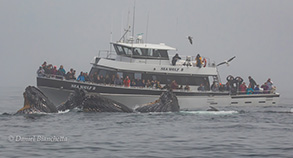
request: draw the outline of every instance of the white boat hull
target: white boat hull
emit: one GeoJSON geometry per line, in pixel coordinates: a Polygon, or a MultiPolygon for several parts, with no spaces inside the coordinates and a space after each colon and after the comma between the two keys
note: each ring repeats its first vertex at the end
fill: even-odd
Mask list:
{"type": "MultiPolygon", "coordinates": [[[[218,107],[233,106],[276,106],[279,100],[279,97],[273,97],[273,95],[267,94],[252,94],[248,95],[243,93],[243,95],[231,96],[232,95],[214,96],[177,96],[181,110],[187,110],[206,109],[210,106],[218,107]]],[[[151,102],[153,102],[159,98],[159,95],[150,95],[128,94],[117,94],[99,93],[103,96],[112,99],[121,103],[131,108],[134,108],[141,105],[151,102]]],[[[59,105],[67,99],[70,93],[74,92],[73,91],[60,88],[39,87],[42,92],[56,105],[59,105]]]]}

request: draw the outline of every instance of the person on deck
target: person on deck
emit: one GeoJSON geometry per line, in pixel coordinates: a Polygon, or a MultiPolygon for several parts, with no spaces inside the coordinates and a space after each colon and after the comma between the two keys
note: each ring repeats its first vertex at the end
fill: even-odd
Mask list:
{"type": "Polygon", "coordinates": [[[246,90],[246,94],[253,94],[254,93],[254,89],[250,86],[252,85],[250,83],[248,87],[246,90]]]}
{"type": "Polygon", "coordinates": [[[218,85],[216,81],[215,80],[211,86],[211,90],[215,92],[215,91],[219,91],[219,89],[218,85]]]}
{"type": "Polygon", "coordinates": [[[80,72],[80,74],[77,79],[77,81],[80,81],[85,82],[85,78],[83,72],[80,72]]]}
{"type": "Polygon", "coordinates": [[[67,72],[65,76],[65,77],[67,80],[72,79],[72,77],[73,69],[71,67],[70,71],[67,72]]]}
{"type": "Polygon", "coordinates": [[[73,81],[74,80],[77,78],[75,76],[76,70],[73,70],[72,77],[73,81]]]}
{"type": "Polygon", "coordinates": [[[204,84],[200,84],[200,85],[197,90],[200,91],[205,91],[205,89],[204,84]]]}
{"type": "Polygon", "coordinates": [[[171,89],[178,89],[179,87],[177,83],[176,84],[176,80],[173,80],[171,84],[171,89]]]}
{"type": "Polygon", "coordinates": [[[162,89],[162,86],[160,85],[160,81],[157,81],[155,85],[155,88],[160,89],[162,89]]]}
{"type": "Polygon", "coordinates": [[[91,81],[90,76],[89,78],[88,72],[86,72],[84,73],[85,81],[91,81]]]}
{"type": "Polygon", "coordinates": [[[58,71],[56,66],[54,66],[52,70],[52,74],[54,75],[58,75],[57,74],[58,71]]]}
{"type": "Polygon", "coordinates": [[[254,79],[250,76],[248,77],[250,84],[248,85],[250,85],[253,90],[257,84],[254,79]]]}
{"type": "Polygon", "coordinates": [[[65,76],[66,72],[64,68],[63,69],[63,65],[60,65],[59,69],[58,70],[57,75],[64,76],[65,76]]]}
{"type": "Polygon", "coordinates": [[[259,85],[255,85],[257,86],[254,88],[254,94],[259,94],[260,92],[260,90],[259,85]]]}
{"type": "Polygon", "coordinates": [[[188,85],[187,84],[184,88],[184,90],[189,91],[190,91],[190,86],[188,85]]]}
{"type": "Polygon", "coordinates": [[[100,74],[100,78],[99,83],[105,84],[105,79],[102,74],[101,76],[100,74]]]}
{"type": "Polygon", "coordinates": [[[144,79],[142,81],[142,87],[145,87],[146,85],[146,83],[144,79]]]}
{"type": "Polygon", "coordinates": [[[37,71],[38,78],[39,77],[45,77],[45,72],[42,66],[41,65],[37,71]]]}
{"type": "Polygon", "coordinates": [[[130,81],[129,76],[126,76],[126,77],[123,82],[125,87],[130,87],[130,81]]]}
{"type": "Polygon", "coordinates": [[[196,60],[196,66],[200,68],[202,67],[202,57],[198,54],[197,53],[196,60]]]}
{"type": "Polygon", "coordinates": [[[260,87],[263,89],[263,93],[269,93],[269,88],[267,84],[267,82],[266,82],[260,87]]]}
{"type": "Polygon", "coordinates": [[[152,85],[150,80],[148,79],[146,83],[146,87],[148,88],[152,88],[152,85]]]}
{"type": "Polygon", "coordinates": [[[106,84],[110,84],[111,82],[111,78],[108,76],[110,75],[106,75],[105,82],[106,84]]]}
{"type": "Polygon", "coordinates": [[[179,56],[177,52],[174,57],[172,59],[172,65],[176,65],[176,62],[180,59],[182,58],[180,57],[179,56]]]}
{"type": "Polygon", "coordinates": [[[245,93],[247,88],[246,84],[245,83],[244,81],[239,87],[240,94],[241,93],[245,93]]]}
{"type": "Polygon", "coordinates": [[[116,74],[116,76],[114,80],[114,85],[122,85],[122,80],[119,75],[120,74],[116,74]]]}
{"type": "Polygon", "coordinates": [[[271,91],[273,87],[273,83],[270,78],[269,78],[266,83],[267,87],[268,85],[268,90],[271,91]]]}

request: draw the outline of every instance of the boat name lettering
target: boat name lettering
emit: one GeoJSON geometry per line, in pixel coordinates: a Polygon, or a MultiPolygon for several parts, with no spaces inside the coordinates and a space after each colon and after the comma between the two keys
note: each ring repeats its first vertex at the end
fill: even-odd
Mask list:
{"type": "Polygon", "coordinates": [[[81,85],[73,84],[72,83],[71,88],[79,88],[87,90],[94,90],[97,88],[95,86],[81,85]]]}
{"type": "Polygon", "coordinates": [[[161,71],[179,71],[181,69],[179,68],[174,68],[168,67],[170,68],[166,67],[161,67],[161,71]]]}

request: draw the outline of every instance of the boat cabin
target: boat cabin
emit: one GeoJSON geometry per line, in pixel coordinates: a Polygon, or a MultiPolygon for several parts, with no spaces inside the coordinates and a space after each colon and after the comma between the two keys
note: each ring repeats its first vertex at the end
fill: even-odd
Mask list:
{"type": "Polygon", "coordinates": [[[191,89],[196,90],[202,83],[209,91],[210,83],[217,80],[218,75],[215,67],[211,66],[208,66],[200,68],[196,67],[194,63],[190,66],[184,66],[183,63],[187,61],[192,62],[190,58],[183,59],[180,64],[175,66],[171,64],[172,57],[169,56],[169,51],[176,51],[176,49],[172,47],[166,45],[162,43],[160,44],[134,43],[114,42],[116,43],[111,43],[115,51],[115,57],[109,55],[105,58],[99,56],[95,57],[94,63],[89,75],[95,75],[112,78],[118,76],[124,79],[127,75],[131,81],[137,81],[142,82],[143,79],[146,83],[148,80],[153,81],[160,81],[160,84],[165,85],[169,84],[175,80],[179,86],[184,86],[189,85],[191,89]]]}

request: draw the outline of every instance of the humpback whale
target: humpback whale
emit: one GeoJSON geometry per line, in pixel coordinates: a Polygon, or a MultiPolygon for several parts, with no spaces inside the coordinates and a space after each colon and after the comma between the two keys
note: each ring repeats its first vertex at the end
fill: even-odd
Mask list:
{"type": "MultiPolygon", "coordinates": [[[[74,93],[71,93],[67,100],[63,103],[57,107],[50,101],[48,97],[43,94],[39,89],[33,86],[28,86],[25,90],[24,95],[23,93],[24,99],[24,107],[19,110],[16,114],[22,114],[45,113],[56,113],[59,111],[72,110],[70,109],[78,108],[85,112],[134,112],[134,110],[118,102],[108,98],[106,98],[98,94],[90,94],[86,91],[82,89],[75,89],[74,93]]],[[[135,111],[140,112],[178,112],[180,108],[178,102],[177,98],[172,91],[167,91],[162,93],[159,99],[152,103],[147,104],[135,109],[135,111]]]]}
{"type": "Polygon", "coordinates": [[[44,113],[57,113],[58,111],[55,105],[49,100],[47,96],[46,96],[37,88],[33,86],[28,86],[23,94],[24,100],[24,107],[19,110],[18,110],[16,114],[30,114],[43,112],[44,113]]]}
{"type": "Polygon", "coordinates": [[[75,108],[79,108],[83,111],[86,112],[133,112],[133,110],[122,104],[111,99],[105,98],[98,94],[88,94],[85,90],[81,89],[75,89],[75,92],[71,94],[65,103],[58,106],[57,109],[60,111],[70,110],[75,108]]]}
{"type": "Polygon", "coordinates": [[[147,112],[179,112],[180,108],[178,102],[178,100],[174,93],[170,90],[161,94],[160,98],[154,102],[143,105],[135,109],[135,111],[144,113],[147,112]]]}

